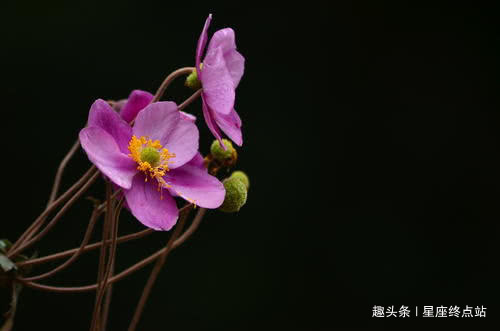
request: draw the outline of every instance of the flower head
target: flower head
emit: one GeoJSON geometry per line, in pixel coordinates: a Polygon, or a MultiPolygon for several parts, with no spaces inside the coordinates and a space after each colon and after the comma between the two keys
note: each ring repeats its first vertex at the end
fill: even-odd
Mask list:
{"type": "Polygon", "coordinates": [[[106,177],[123,189],[126,202],[132,213],[142,224],[157,230],[168,230],[175,224],[178,217],[178,211],[174,197],[179,196],[202,207],[215,209],[223,203],[225,191],[223,185],[214,177],[208,174],[203,165],[203,160],[198,151],[198,130],[193,122],[184,118],[178,110],[174,102],[160,102],[149,104],[136,114],[134,127],[132,127],[115,111],[103,100],[99,99],[91,106],[87,128],[82,129],[79,136],[81,143],[89,158],[106,177]]]}
{"type": "Polygon", "coordinates": [[[203,61],[201,60],[203,52],[207,42],[207,31],[211,21],[211,15],[209,15],[206,21],[198,42],[196,53],[196,65],[197,75],[202,85],[202,104],[204,117],[208,127],[214,136],[221,141],[221,130],[234,142],[240,147],[243,142],[241,128],[242,124],[240,118],[234,109],[235,95],[235,90],[239,83],[244,71],[244,57],[236,50],[235,37],[234,31],[230,28],[221,29],[215,32],[208,45],[203,61]]]}

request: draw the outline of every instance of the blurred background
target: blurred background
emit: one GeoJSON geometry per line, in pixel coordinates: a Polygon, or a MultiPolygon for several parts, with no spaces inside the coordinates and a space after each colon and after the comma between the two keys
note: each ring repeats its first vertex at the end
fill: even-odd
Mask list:
{"type": "MultiPolygon", "coordinates": [[[[451,327],[461,322],[478,329],[498,324],[499,198],[500,177],[498,92],[500,31],[494,8],[450,6],[431,7],[358,2],[316,6],[308,4],[256,8],[247,4],[219,7],[206,4],[174,5],[168,2],[128,1],[107,2],[5,1],[0,14],[1,24],[3,191],[0,237],[14,241],[45,207],[57,166],[86,122],[89,107],[96,98],[122,100],[135,88],[154,92],[166,76],[177,68],[194,65],[196,43],[208,13],[214,14],[209,36],[222,27],[234,28],[238,49],[246,58],[246,71],[237,91],[236,107],[243,121],[244,146],[239,151],[238,168],[247,172],[252,182],[247,203],[238,214],[208,213],[194,237],[170,255],[142,316],[138,330],[188,329],[225,329],[242,330],[260,328],[317,330],[425,326],[451,327]],[[387,306],[486,306],[486,319],[371,318],[374,305],[387,306]]],[[[53,294],[24,289],[20,296],[15,330],[56,329],[88,330],[95,294],[53,294]]],[[[35,249],[40,256],[79,246],[93,204],[83,199],[35,249]]],[[[151,268],[146,268],[115,285],[108,329],[126,330],[151,268]]],[[[94,251],[43,284],[74,286],[94,283],[98,256],[94,251]]],[[[119,246],[116,270],[121,270],[161,248],[169,234],[158,232],[144,239],[119,246]]],[[[63,189],[69,187],[90,165],[81,150],[65,172],[63,189]]],[[[186,110],[199,117],[201,153],[206,154],[213,139],[204,124],[199,100],[186,110]]],[[[180,78],[166,93],[164,99],[181,102],[190,95],[180,78]]],[[[120,222],[120,234],[130,233],[144,228],[126,211],[120,222]]],[[[104,192],[102,180],[88,194],[102,199],[104,192]]],[[[37,274],[54,267],[58,263],[33,270],[37,274]]],[[[6,298],[2,298],[2,312],[8,307],[6,298]]]]}

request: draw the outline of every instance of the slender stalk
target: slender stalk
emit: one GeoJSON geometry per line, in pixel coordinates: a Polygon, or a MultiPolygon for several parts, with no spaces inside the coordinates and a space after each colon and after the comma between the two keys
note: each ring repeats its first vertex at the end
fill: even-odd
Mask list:
{"type": "MultiPolygon", "coordinates": [[[[38,258],[18,262],[16,266],[22,266],[40,264],[45,263],[63,258],[75,253],[79,248],[72,249],[50,255],[38,258]]],[[[117,239],[117,243],[122,243],[141,238],[153,233],[155,231],[151,229],[146,229],[141,231],[120,237],[117,239]]],[[[102,242],[98,242],[91,244],[87,245],[82,248],[82,253],[83,253],[102,247],[102,242]]],[[[111,239],[109,239],[103,244],[107,245],[111,243],[111,239]]]]}
{"type": "Polygon", "coordinates": [[[183,75],[187,75],[191,73],[196,68],[192,67],[185,67],[176,70],[167,76],[158,89],[154,97],[151,102],[156,102],[160,100],[168,86],[178,77],[183,75]]]}
{"type": "Polygon", "coordinates": [[[95,323],[99,323],[96,320],[98,314],[97,313],[99,305],[98,301],[102,290],[102,284],[105,272],[107,251],[105,243],[107,239],[109,239],[112,223],[112,214],[113,210],[112,205],[112,201],[110,198],[112,189],[111,185],[108,181],[106,184],[106,199],[105,203],[106,207],[106,215],[105,219],[103,223],[102,236],[99,258],[97,277],[98,291],[97,289],[91,325],[91,331],[95,328],[95,323]]]}
{"type": "MultiPolygon", "coordinates": [[[[113,289],[113,283],[109,283],[104,302],[102,310],[103,310],[101,318],[101,330],[106,330],[107,328],[107,323],[110,309],[110,305],[112,297],[113,289]]],[[[111,269],[111,276],[113,276],[115,268],[115,258],[112,262],[111,269]]]]}
{"type": "Polygon", "coordinates": [[[200,89],[191,95],[191,96],[178,106],[179,111],[184,109],[194,101],[201,95],[202,91],[202,89],[200,89]]]}
{"type": "Polygon", "coordinates": [[[135,331],[138,323],[142,314],[143,310],[152,288],[171,250],[173,244],[176,238],[178,237],[184,226],[185,221],[188,215],[187,211],[180,219],[173,233],[169,239],[165,248],[164,252],[159,256],[147,282],[144,288],[140,299],[138,303],[133,317],[129,326],[128,331],[135,331]]]}
{"type": "Polygon", "coordinates": [[[48,207],[45,210],[25,231],[12,246],[7,254],[8,257],[12,257],[14,251],[21,245],[32,237],[39,227],[45,220],[48,215],[58,206],[69,198],[83,185],[89,181],[96,171],[96,167],[92,166],[79,180],[62,195],[58,198],[48,207]]]}
{"type": "MultiPolygon", "coordinates": [[[[108,206],[108,211],[110,223],[111,231],[111,236],[112,242],[109,256],[102,279],[97,292],[96,302],[92,319],[91,328],[90,330],[99,330],[101,307],[102,300],[106,291],[111,270],[111,267],[114,261],[115,256],[116,252],[116,243],[118,228],[118,221],[123,204],[124,198],[122,197],[116,208],[114,212],[110,210],[112,210],[111,201],[109,201],[108,206]]],[[[111,184],[108,183],[109,192],[111,192],[111,184]]],[[[107,194],[108,201],[110,199],[111,193],[107,194]]],[[[105,237],[103,235],[103,241],[105,241],[105,237]]],[[[102,246],[105,248],[105,245],[102,246]]]]}
{"type": "MultiPolygon", "coordinates": [[[[22,278],[15,278],[28,287],[44,291],[47,291],[57,293],[73,293],[93,291],[97,289],[97,284],[75,287],[62,287],[46,285],[37,283],[24,281],[22,278]]],[[[121,272],[115,275],[109,279],[108,283],[114,283],[139,270],[155,260],[157,258],[166,250],[166,246],[153,254],[121,272]]],[[[190,231],[193,226],[197,228],[205,212],[200,208],[190,227],[186,232],[188,235],[184,237],[182,236],[175,240],[172,246],[172,250],[176,248],[187,240],[195,231],[190,231]]]]}
{"type": "Polygon", "coordinates": [[[84,194],[87,190],[99,176],[100,172],[96,172],[73,196],[61,209],[41,232],[33,238],[25,243],[21,245],[17,249],[9,250],[7,256],[11,257],[34,244],[46,235],[73,204],[74,204],[79,197],[84,194]]]}
{"type": "MultiPolygon", "coordinates": [[[[75,248],[65,251],[56,253],[46,256],[28,260],[24,261],[17,262],[17,266],[21,267],[23,266],[39,264],[45,263],[56,260],[64,258],[73,254],[81,248],[75,248]]],[[[141,238],[151,234],[156,231],[152,229],[146,229],[141,231],[134,233],[122,236],[117,239],[117,243],[122,243],[141,238]]],[[[90,251],[101,247],[103,242],[98,242],[91,244],[87,245],[82,248],[82,253],[90,251]]],[[[191,230],[194,223],[194,220],[192,224],[178,239],[183,239],[187,232],[191,230]]],[[[182,213],[186,208],[192,205],[188,204],[181,208],[179,212],[182,213]]],[[[110,239],[105,242],[105,246],[111,243],[110,239]]]]}
{"type": "Polygon", "coordinates": [[[57,273],[61,271],[70,265],[83,253],[85,245],[87,244],[90,239],[94,227],[100,215],[99,209],[96,207],[93,211],[85,234],[80,247],[76,249],[74,254],[65,262],[54,269],[45,273],[35,276],[24,278],[24,280],[29,281],[34,281],[46,278],[52,276],[57,273]]]}
{"type": "Polygon", "coordinates": [[[54,182],[50,196],[47,205],[47,209],[50,205],[55,199],[57,195],[63,173],[69,161],[74,155],[78,149],[80,145],[80,143],[79,139],[77,139],[61,162],[59,166],[55,177],[54,182]]]}

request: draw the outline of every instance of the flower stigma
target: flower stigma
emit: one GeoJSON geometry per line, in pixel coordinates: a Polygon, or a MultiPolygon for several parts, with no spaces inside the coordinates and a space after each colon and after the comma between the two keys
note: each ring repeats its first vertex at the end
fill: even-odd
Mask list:
{"type": "Polygon", "coordinates": [[[134,135],[130,140],[128,148],[130,152],[129,156],[138,163],[137,170],[144,172],[145,176],[145,181],[147,181],[149,177],[158,181],[158,190],[161,191],[161,188],[166,188],[170,187],[163,178],[169,170],[168,164],[173,162],[169,160],[176,155],[171,153],[161,145],[159,140],[153,140],[143,136],[139,138],[134,135]]]}

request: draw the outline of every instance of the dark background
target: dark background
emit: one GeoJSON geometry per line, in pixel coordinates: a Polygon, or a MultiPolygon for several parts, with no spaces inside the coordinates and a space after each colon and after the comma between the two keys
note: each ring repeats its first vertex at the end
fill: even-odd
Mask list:
{"type": "MultiPolygon", "coordinates": [[[[459,5],[435,7],[357,3],[316,7],[310,5],[258,8],[243,4],[225,8],[196,3],[183,7],[165,2],[97,2],[7,1],[1,10],[2,184],[2,216],[0,236],[15,240],[45,206],[57,165],[85,123],[89,107],[96,98],[121,99],[137,88],[154,92],[166,75],[179,67],[193,66],[196,43],[208,12],[214,15],[209,34],[228,26],[236,31],[238,49],[246,58],[246,71],[237,91],[237,109],[243,121],[244,143],[237,167],[249,173],[251,184],[247,205],[237,214],[209,213],[194,237],[170,256],[143,314],[139,330],[188,329],[319,329],[429,326],[450,327],[465,323],[477,330],[498,324],[499,191],[500,181],[498,92],[500,32],[495,8],[463,7],[459,5]],[[373,305],[392,306],[486,306],[486,319],[371,319],[373,305]]],[[[55,294],[26,289],[21,294],[15,330],[50,329],[88,330],[95,294],[55,294]]],[[[82,200],[36,249],[42,255],[78,246],[91,210],[90,202],[82,200]]],[[[109,330],[126,330],[150,267],[115,285],[109,325],[109,330]]],[[[42,283],[65,286],[94,283],[98,254],[91,252],[71,267],[42,283]]],[[[117,267],[120,271],[163,246],[169,234],[159,232],[145,239],[119,246],[117,267]]],[[[80,150],[64,176],[66,188],[87,169],[89,162],[80,150]]],[[[202,120],[200,101],[186,109],[199,117],[201,153],[207,153],[212,139],[202,120]]],[[[190,95],[179,79],[164,97],[179,103],[190,95]]],[[[122,234],[139,230],[143,227],[125,211],[120,226],[122,234]]],[[[103,197],[102,180],[89,194],[103,197]]]]}

